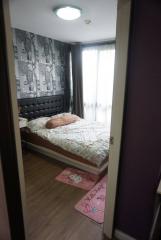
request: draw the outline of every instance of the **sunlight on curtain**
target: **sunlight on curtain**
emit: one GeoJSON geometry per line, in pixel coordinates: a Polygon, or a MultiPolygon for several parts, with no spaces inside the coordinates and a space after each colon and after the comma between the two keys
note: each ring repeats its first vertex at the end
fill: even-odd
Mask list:
{"type": "Polygon", "coordinates": [[[110,128],[112,100],[113,88],[114,69],[115,51],[114,45],[103,45],[105,46],[91,47],[85,48],[82,55],[83,75],[83,87],[84,109],[84,118],[91,121],[96,121],[104,123],[110,128]]]}

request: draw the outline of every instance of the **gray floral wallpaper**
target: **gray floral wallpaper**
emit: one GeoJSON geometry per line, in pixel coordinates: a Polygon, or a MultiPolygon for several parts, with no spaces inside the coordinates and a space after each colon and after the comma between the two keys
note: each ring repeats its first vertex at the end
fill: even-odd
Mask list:
{"type": "Polygon", "coordinates": [[[64,94],[66,83],[66,81],[69,81],[68,77],[69,75],[69,58],[70,44],[64,43],[45,37],[37,35],[33,33],[28,32],[17,29],[13,29],[13,40],[15,63],[15,69],[17,88],[17,95],[18,99],[23,98],[28,98],[64,94]]]}

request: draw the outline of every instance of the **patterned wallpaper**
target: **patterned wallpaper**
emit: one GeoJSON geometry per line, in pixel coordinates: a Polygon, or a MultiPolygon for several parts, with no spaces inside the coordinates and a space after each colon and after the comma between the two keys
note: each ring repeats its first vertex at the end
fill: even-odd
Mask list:
{"type": "Polygon", "coordinates": [[[17,95],[18,99],[23,98],[30,98],[35,97],[48,96],[60,94],[64,94],[66,83],[68,81],[69,71],[69,44],[60,42],[52,39],[17,29],[13,29],[13,41],[15,61],[15,69],[17,88],[17,95]]]}

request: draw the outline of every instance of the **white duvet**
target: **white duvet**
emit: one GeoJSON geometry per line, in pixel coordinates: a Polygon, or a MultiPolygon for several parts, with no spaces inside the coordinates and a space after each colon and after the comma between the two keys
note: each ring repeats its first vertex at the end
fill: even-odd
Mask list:
{"type": "Polygon", "coordinates": [[[39,119],[36,124],[36,120],[29,122],[28,126],[32,132],[36,134],[46,140],[60,147],[65,150],[82,157],[87,160],[97,165],[98,167],[107,159],[109,147],[109,133],[107,129],[103,124],[96,122],[90,122],[82,119],[74,123],[64,126],[58,127],[54,129],[46,129],[45,124],[50,118],[43,118],[43,120],[39,119]]]}

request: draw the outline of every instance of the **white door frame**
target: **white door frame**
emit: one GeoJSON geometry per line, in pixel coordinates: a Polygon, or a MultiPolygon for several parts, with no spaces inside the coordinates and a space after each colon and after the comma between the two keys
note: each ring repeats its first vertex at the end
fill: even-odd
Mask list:
{"type": "Polygon", "coordinates": [[[118,0],[117,19],[116,41],[115,70],[114,78],[113,97],[112,111],[111,128],[111,140],[109,156],[108,174],[107,187],[106,202],[105,215],[104,230],[104,234],[111,240],[113,233],[114,223],[115,205],[117,190],[118,171],[119,167],[120,153],[121,140],[122,132],[123,119],[124,107],[125,89],[126,81],[127,63],[128,53],[129,31],[131,7],[131,0],[118,0]]]}
{"type": "Polygon", "coordinates": [[[4,24],[5,30],[6,50],[6,55],[8,64],[7,69],[8,67],[8,72],[7,72],[9,80],[9,87],[10,95],[12,102],[11,101],[12,116],[13,122],[12,120],[14,133],[17,157],[18,173],[20,181],[21,199],[22,212],[24,223],[24,229],[26,240],[28,237],[27,223],[27,219],[26,194],[25,184],[24,173],[22,155],[21,141],[20,134],[18,118],[18,114],[17,95],[16,84],[15,73],[14,60],[13,43],[13,39],[11,27],[10,17],[9,0],[2,0],[3,4],[4,24]]]}
{"type": "MultiPolygon", "coordinates": [[[[114,144],[111,144],[110,149],[109,160],[108,175],[107,190],[106,205],[105,214],[104,233],[108,238],[112,238],[114,217],[115,207],[116,194],[117,190],[117,183],[119,162],[120,152],[121,138],[123,118],[124,104],[126,77],[127,59],[128,51],[129,27],[130,18],[131,0],[118,0],[117,26],[116,41],[115,75],[114,80],[113,100],[112,111],[111,131],[111,135],[114,140],[114,144]]],[[[9,0],[3,0],[4,6],[5,19],[6,29],[6,36],[9,67],[10,83],[11,94],[12,100],[13,117],[14,129],[16,137],[16,143],[19,167],[19,173],[21,176],[21,191],[23,211],[24,215],[24,219],[26,219],[25,193],[24,182],[23,166],[22,161],[22,155],[20,141],[20,136],[17,117],[18,113],[16,95],[16,86],[14,74],[14,62],[12,44],[12,36],[10,27],[9,6],[9,0]]],[[[26,238],[27,240],[27,225],[25,221],[26,238]]]]}

